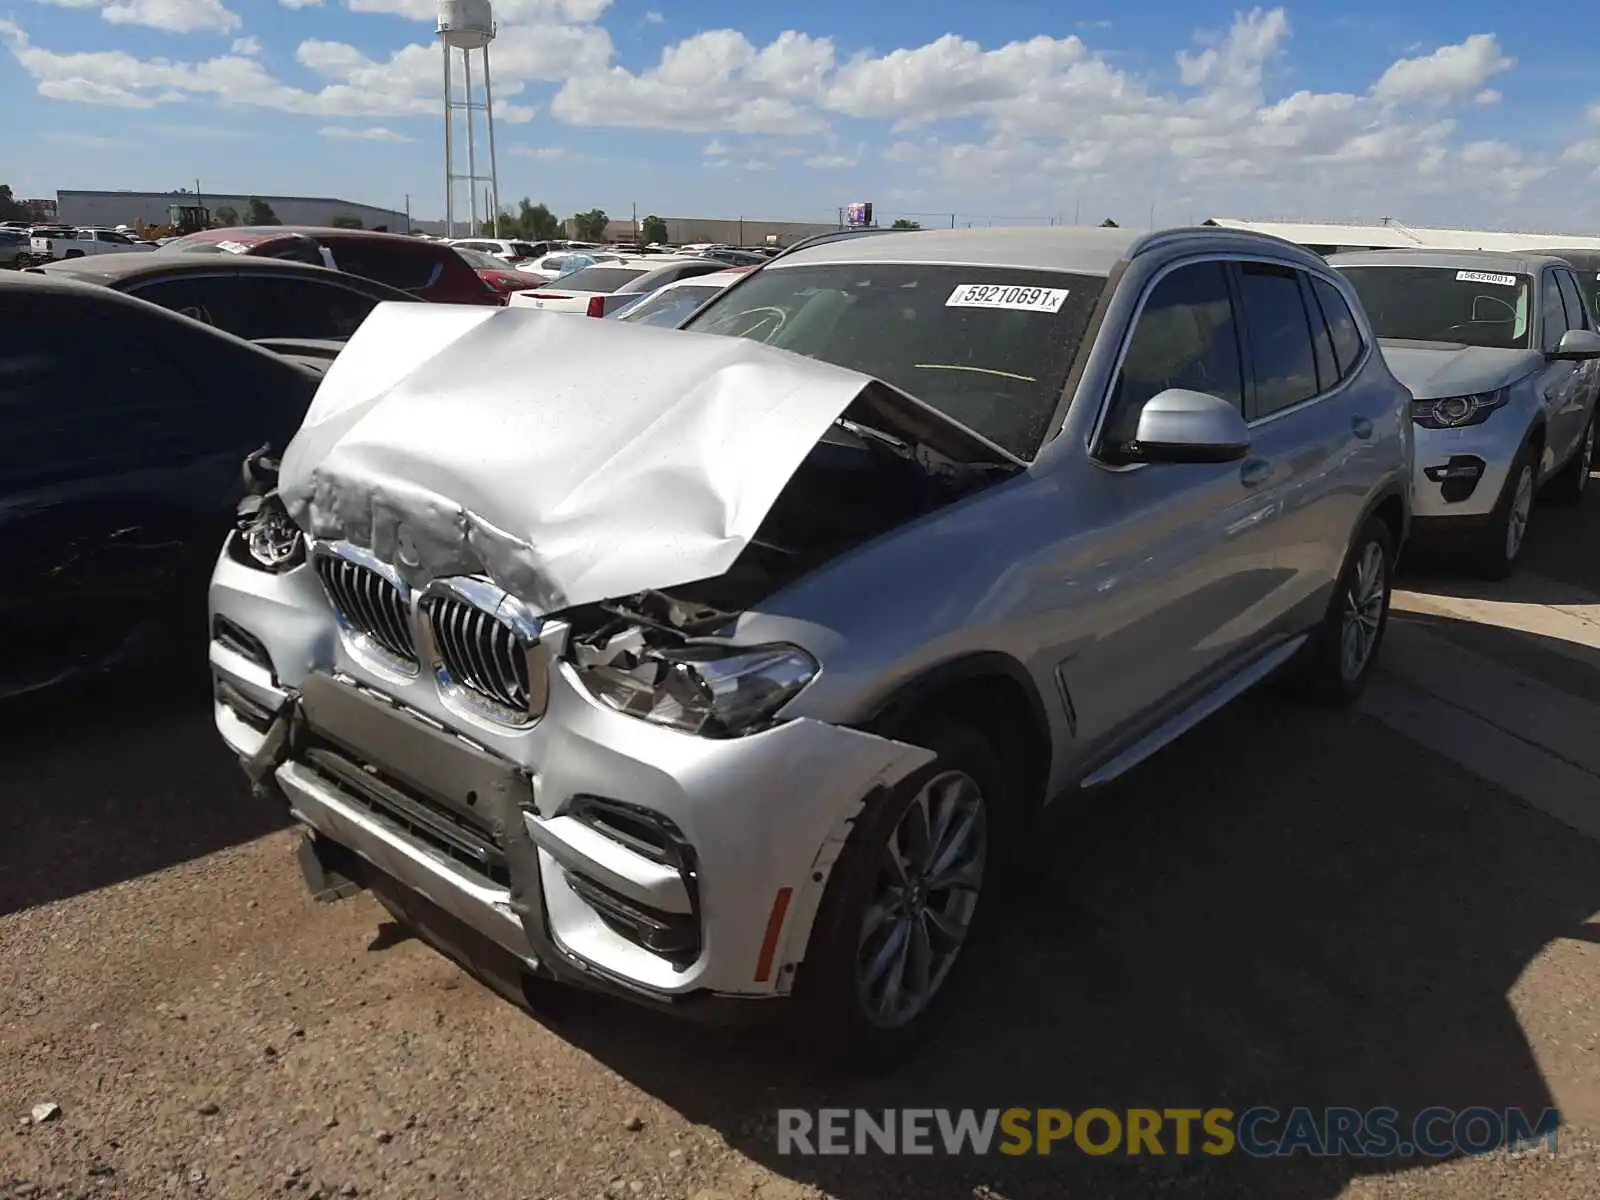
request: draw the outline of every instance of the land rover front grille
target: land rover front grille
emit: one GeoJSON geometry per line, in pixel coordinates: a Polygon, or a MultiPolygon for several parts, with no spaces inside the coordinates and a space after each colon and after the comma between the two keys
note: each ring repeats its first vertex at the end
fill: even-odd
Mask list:
{"type": "Polygon", "coordinates": [[[415,666],[418,661],[406,599],[395,585],[376,571],[335,554],[317,554],[314,559],[317,573],[332,603],[347,626],[389,653],[415,666]]]}
{"type": "Polygon", "coordinates": [[[527,650],[510,628],[491,614],[451,595],[427,597],[424,607],[441,663],[454,682],[519,714],[529,713],[530,685],[527,650]]]}

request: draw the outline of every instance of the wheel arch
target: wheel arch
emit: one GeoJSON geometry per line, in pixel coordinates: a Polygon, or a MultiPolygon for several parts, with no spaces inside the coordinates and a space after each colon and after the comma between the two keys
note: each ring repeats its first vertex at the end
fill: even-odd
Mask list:
{"type": "Polygon", "coordinates": [[[1034,811],[1042,806],[1053,762],[1052,726],[1042,695],[1025,666],[1017,658],[1000,651],[978,651],[949,659],[926,669],[898,685],[853,725],[881,736],[914,742],[918,724],[941,717],[959,721],[990,739],[1003,763],[1016,771],[1020,794],[1034,811]]]}

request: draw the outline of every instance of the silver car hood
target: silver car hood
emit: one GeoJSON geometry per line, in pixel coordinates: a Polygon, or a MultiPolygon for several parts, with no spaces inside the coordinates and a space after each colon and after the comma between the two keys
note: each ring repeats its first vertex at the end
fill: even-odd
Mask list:
{"type": "MultiPolygon", "coordinates": [[[[445,575],[483,574],[542,613],[721,575],[732,565],[816,442],[866,388],[882,410],[884,386],[863,375],[745,340],[523,309],[386,302],[377,306],[330,367],[280,466],[279,492],[292,518],[313,537],[352,542],[390,563],[414,585],[445,575]]],[[[906,412],[905,429],[933,411],[896,394],[888,407],[906,412]]]]}
{"type": "Polygon", "coordinates": [[[1430,400],[1496,390],[1518,380],[1541,366],[1545,359],[1539,351],[1477,347],[1454,343],[1380,339],[1380,347],[1391,372],[1420,400],[1430,400]]]}

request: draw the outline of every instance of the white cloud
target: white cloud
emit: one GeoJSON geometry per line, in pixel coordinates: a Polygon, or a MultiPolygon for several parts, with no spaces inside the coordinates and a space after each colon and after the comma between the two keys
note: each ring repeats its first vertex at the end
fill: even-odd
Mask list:
{"type": "Polygon", "coordinates": [[[663,24],[666,20],[665,15],[659,11],[655,10],[648,10],[644,15],[644,21],[649,24],[663,24]]]}
{"type": "Polygon", "coordinates": [[[334,126],[319,129],[319,134],[326,138],[344,140],[361,140],[397,143],[412,142],[414,139],[406,135],[381,127],[358,129],[334,126]]]}
{"type": "Polygon", "coordinates": [[[103,20],[114,25],[138,25],[176,33],[210,32],[227,34],[240,27],[241,19],[218,0],[118,0],[109,3],[105,0],[40,0],[62,8],[99,9],[103,20]]]}
{"type": "Polygon", "coordinates": [[[551,112],[562,120],[578,125],[612,125],[692,131],[807,133],[823,131],[825,120],[800,102],[815,88],[833,58],[831,42],[788,31],[759,52],[740,32],[724,29],[700,33],[666,48],[657,65],[637,75],[619,66],[570,78],[552,101],[551,112]]]}
{"type": "Polygon", "coordinates": [[[514,155],[539,160],[551,160],[561,158],[566,155],[566,150],[561,147],[515,147],[509,152],[514,155]]]}
{"type": "Polygon", "coordinates": [[[1373,86],[1373,96],[1384,102],[1423,102],[1440,103],[1482,90],[1491,78],[1513,66],[1516,60],[1503,54],[1495,35],[1479,33],[1470,36],[1462,43],[1440,47],[1428,55],[1400,60],[1391,65],[1373,86]]]}
{"type": "Polygon", "coordinates": [[[804,165],[813,169],[823,170],[844,169],[853,167],[857,165],[857,159],[851,156],[838,154],[821,154],[806,158],[804,165]]]}
{"type": "Polygon", "coordinates": [[[311,7],[319,7],[323,4],[323,0],[277,0],[282,7],[290,9],[299,9],[311,7]]]}
{"type": "Polygon", "coordinates": [[[113,136],[99,135],[77,132],[48,132],[40,135],[43,140],[50,143],[94,149],[122,149],[139,144],[131,139],[113,136]]]}
{"type": "Polygon", "coordinates": [[[232,44],[231,49],[232,53],[247,56],[256,56],[261,54],[263,49],[262,45],[258,38],[252,36],[236,39],[232,44]]]}
{"type": "MultiPolygon", "coordinates": [[[[506,25],[521,23],[589,23],[595,21],[610,7],[612,0],[499,0],[494,5],[493,14],[496,21],[506,25]]],[[[437,0],[345,0],[351,11],[361,13],[392,14],[420,21],[435,22],[438,15],[437,0]]]]}
{"type": "Polygon", "coordinates": [[[1474,104],[1485,106],[1497,104],[1503,99],[1502,93],[1496,89],[1486,88],[1475,94],[1473,100],[1474,104]]]}
{"type": "Polygon", "coordinates": [[[702,153],[707,156],[723,157],[727,155],[731,152],[729,147],[719,139],[713,139],[704,146],[702,153]]]}

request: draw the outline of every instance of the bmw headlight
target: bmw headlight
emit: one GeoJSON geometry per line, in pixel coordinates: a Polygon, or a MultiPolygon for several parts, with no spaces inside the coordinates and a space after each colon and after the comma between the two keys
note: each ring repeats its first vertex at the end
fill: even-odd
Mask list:
{"type": "Polygon", "coordinates": [[[757,731],[819,673],[819,663],[803,650],[786,643],[747,648],[703,643],[669,648],[647,648],[621,654],[604,663],[578,667],[578,673],[591,694],[613,709],[663,726],[711,737],[731,737],[757,731]]]}
{"type": "Polygon", "coordinates": [[[277,573],[292,569],[305,561],[305,540],[302,532],[289,516],[276,492],[263,497],[249,497],[241,507],[236,544],[245,553],[234,556],[257,568],[277,573]]]}
{"type": "Polygon", "coordinates": [[[1494,411],[1508,403],[1510,388],[1502,388],[1495,391],[1429,400],[1414,400],[1412,414],[1415,423],[1425,428],[1434,429],[1460,428],[1480,424],[1494,411]]]}

